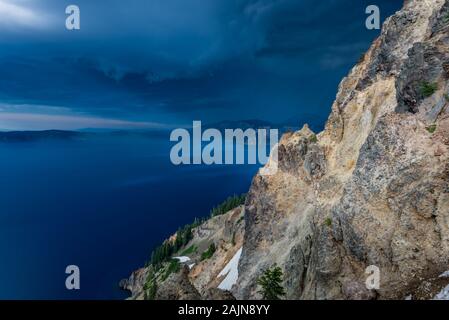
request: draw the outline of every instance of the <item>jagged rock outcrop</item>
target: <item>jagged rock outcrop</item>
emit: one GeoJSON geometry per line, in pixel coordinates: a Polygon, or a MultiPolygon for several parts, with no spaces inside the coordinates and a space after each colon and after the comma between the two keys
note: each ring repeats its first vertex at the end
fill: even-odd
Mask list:
{"type": "Polygon", "coordinates": [[[243,253],[240,260],[238,285],[233,288],[233,295],[240,299],[258,299],[257,280],[265,268],[276,264],[282,267],[287,299],[383,299],[404,298],[409,295],[418,298],[423,283],[449,269],[449,0],[411,0],[405,2],[404,8],[386,21],[380,36],[340,85],[338,94],[324,131],[315,136],[307,126],[297,132],[284,135],[279,144],[278,172],[271,176],[256,175],[246,201],[243,253]],[[381,282],[379,290],[368,290],[365,284],[367,276],[365,269],[372,264],[380,269],[381,282]]]}
{"type": "Polygon", "coordinates": [[[183,266],[180,271],[181,272],[171,274],[166,280],[159,283],[157,289],[155,296],[155,300],[200,300],[201,298],[200,294],[189,280],[189,269],[187,266],[183,266]]]}
{"type": "Polygon", "coordinates": [[[235,298],[230,291],[222,290],[221,290],[217,288],[211,288],[207,290],[204,295],[204,300],[224,300],[226,301],[235,300],[235,298]]]}
{"type": "Polygon", "coordinates": [[[119,287],[124,290],[129,291],[131,294],[132,299],[139,300],[143,300],[145,297],[144,288],[148,275],[148,268],[142,268],[133,272],[128,279],[122,279],[119,283],[119,287]]]}

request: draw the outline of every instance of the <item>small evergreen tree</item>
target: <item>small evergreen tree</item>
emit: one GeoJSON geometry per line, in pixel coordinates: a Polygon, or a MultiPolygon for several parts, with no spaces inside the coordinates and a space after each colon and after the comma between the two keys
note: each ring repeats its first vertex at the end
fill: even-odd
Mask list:
{"type": "Polygon", "coordinates": [[[218,216],[224,214],[233,209],[245,203],[246,195],[247,194],[243,194],[241,195],[236,195],[229,197],[223,202],[217,206],[212,209],[210,213],[210,217],[213,217],[218,216]]]}
{"type": "Polygon", "coordinates": [[[283,274],[281,268],[275,265],[270,269],[265,270],[263,274],[256,282],[263,288],[259,292],[263,297],[264,300],[280,300],[282,296],[285,296],[286,292],[282,286],[282,282],[283,274]]]}
{"type": "Polygon", "coordinates": [[[165,272],[162,277],[163,282],[164,281],[173,273],[177,273],[180,271],[181,267],[179,260],[175,259],[172,259],[168,265],[165,270],[165,272]]]}
{"type": "Polygon", "coordinates": [[[157,290],[157,283],[155,275],[151,267],[149,268],[151,268],[148,274],[146,282],[144,286],[144,296],[145,300],[154,300],[156,296],[157,290]]]}
{"type": "Polygon", "coordinates": [[[434,82],[434,83],[423,81],[420,85],[420,89],[419,87],[420,92],[423,97],[423,98],[427,98],[433,95],[438,89],[438,84],[434,82]]]}
{"type": "Polygon", "coordinates": [[[216,248],[214,243],[212,243],[207,250],[202,253],[201,258],[202,261],[208,259],[212,257],[216,250],[216,248]]]}

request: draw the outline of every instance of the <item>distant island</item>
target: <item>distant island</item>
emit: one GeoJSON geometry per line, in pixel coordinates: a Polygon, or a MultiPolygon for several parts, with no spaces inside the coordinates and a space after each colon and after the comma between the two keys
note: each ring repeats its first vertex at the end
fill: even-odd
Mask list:
{"type": "Polygon", "coordinates": [[[75,131],[53,130],[45,130],[43,131],[12,131],[0,132],[0,142],[29,142],[39,140],[52,139],[65,140],[69,139],[78,138],[86,135],[86,133],[79,132],[75,131]]]}

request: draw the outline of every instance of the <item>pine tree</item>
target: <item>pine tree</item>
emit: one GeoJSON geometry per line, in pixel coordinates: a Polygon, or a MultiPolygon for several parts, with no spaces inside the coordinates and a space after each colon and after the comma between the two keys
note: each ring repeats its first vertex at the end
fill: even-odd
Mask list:
{"type": "Polygon", "coordinates": [[[155,275],[153,271],[152,267],[150,267],[148,275],[146,281],[144,285],[144,296],[145,300],[154,300],[156,296],[157,290],[157,283],[155,275]]]}
{"type": "Polygon", "coordinates": [[[202,253],[201,259],[202,261],[208,259],[212,257],[216,250],[216,247],[214,243],[212,243],[206,251],[202,253]]]}
{"type": "Polygon", "coordinates": [[[256,282],[263,288],[259,292],[263,297],[264,300],[280,300],[282,296],[285,296],[286,292],[282,286],[282,282],[283,274],[281,268],[275,265],[270,269],[265,270],[263,274],[256,282]]]}

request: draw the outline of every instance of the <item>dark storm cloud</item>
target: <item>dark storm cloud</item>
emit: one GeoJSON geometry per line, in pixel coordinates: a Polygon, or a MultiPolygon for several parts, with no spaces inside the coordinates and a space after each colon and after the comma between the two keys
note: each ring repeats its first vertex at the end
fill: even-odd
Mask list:
{"type": "MultiPolygon", "coordinates": [[[[102,1],[82,0],[71,1],[81,8],[81,31],[68,32],[64,27],[66,2],[58,0],[0,0],[0,12],[23,10],[0,23],[0,101],[12,104],[34,104],[65,107],[79,112],[123,118],[138,118],[174,121],[181,119],[259,118],[274,119],[308,113],[327,114],[338,82],[378,33],[364,28],[366,1],[340,0],[161,0],[102,1]],[[1,3],[9,5],[2,11],[1,3]]],[[[384,17],[400,8],[402,0],[377,0],[384,17]]]]}

